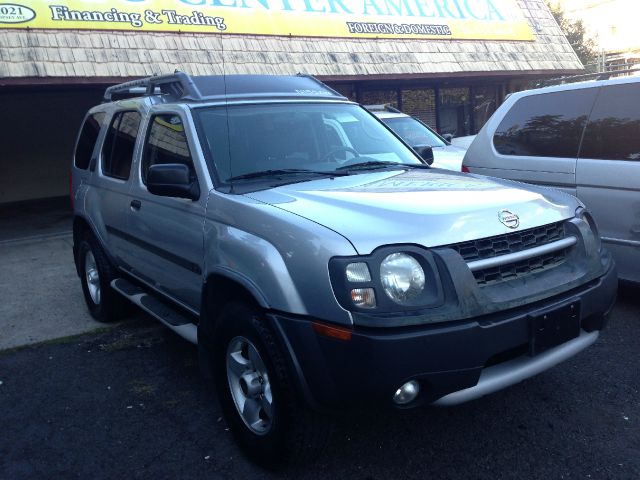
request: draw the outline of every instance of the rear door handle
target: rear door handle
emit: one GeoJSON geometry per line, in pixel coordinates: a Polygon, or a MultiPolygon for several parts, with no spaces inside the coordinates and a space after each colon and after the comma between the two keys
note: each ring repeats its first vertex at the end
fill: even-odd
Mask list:
{"type": "Polygon", "coordinates": [[[141,207],[141,201],[139,200],[132,200],[130,204],[131,208],[135,210],[139,210],[141,207]]]}

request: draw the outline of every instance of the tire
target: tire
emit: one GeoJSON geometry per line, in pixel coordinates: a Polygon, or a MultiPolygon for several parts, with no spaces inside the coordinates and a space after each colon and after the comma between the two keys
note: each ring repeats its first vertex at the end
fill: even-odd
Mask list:
{"type": "Polygon", "coordinates": [[[333,423],[327,418],[309,409],[297,393],[283,354],[264,318],[257,309],[240,303],[233,302],[224,306],[218,320],[213,348],[212,367],[216,387],[225,419],[237,442],[250,459],[263,467],[275,469],[291,464],[305,463],[318,457],[328,442],[333,423]],[[243,403],[243,397],[247,406],[243,415],[237,405],[243,403]]]}
{"type": "Polygon", "coordinates": [[[110,285],[111,281],[118,277],[114,268],[109,261],[97,240],[91,235],[86,235],[82,240],[78,249],[78,261],[82,288],[86,304],[92,317],[99,322],[111,322],[119,319],[124,315],[126,308],[125,299],[112,289],[110,285]]]}

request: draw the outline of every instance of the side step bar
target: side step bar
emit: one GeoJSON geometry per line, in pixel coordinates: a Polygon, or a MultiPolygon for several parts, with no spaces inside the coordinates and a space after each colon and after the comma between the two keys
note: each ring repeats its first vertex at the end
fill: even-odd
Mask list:
{"type": "Polygon", "coordinates": [[[160,321],[183,338],[192,343],[197,345],[197,327],[188,316],[177,309],[172,307],[166,303],[161,301],[143,289],[123,278],[118,278],[111,281],[111,287],[130,301],[152,316],[160,321]]]}

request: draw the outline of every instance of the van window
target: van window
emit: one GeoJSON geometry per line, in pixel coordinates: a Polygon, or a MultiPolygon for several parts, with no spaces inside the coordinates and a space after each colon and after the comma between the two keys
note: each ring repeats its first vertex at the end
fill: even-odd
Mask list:
{"type": "Polygon", "coordinates": [[[173,114],[162,114],[151,117],[149,132],[144,150],[141,168],[143,182],[146,184],[147,173],[150,166],[157,164],[184,164],[188,167],[195,179],[194,169],[184,129],[183,123],[179,115],[173,114]]]}
{"type": "Polygon", "coordinates": [[[83,124],[76,148],[75,157],[75,166],[80,169],[86,170],[89,166],[94,147],[97,141],[102,124],[105,116],[104,112],[97,112],[88,116],[83,124]]]}
{"type": "Polygon", "coordinates": [[[594,159],[629,160],[640,160],[640,83],[616,85],[602,87],[585,131],[580,157],[594,159]]]}
{"type": "Polygon", "coordinates": [[[550,157],[577,158],[580,139],[598,88],[583,89],[531,95],[521,98],[511,108],[500,124],[494,135],[493,141],[497,152],[504,155],[550,157]]]}
{"type": "Polygon", "coordinates": [[[124,180],[129,178],[136,139],[138,133],[141,117],[138,112],[129,111],[116,113],[113,118],[105,139],[102,155],[102,171],[104,175],[124,180]]]}

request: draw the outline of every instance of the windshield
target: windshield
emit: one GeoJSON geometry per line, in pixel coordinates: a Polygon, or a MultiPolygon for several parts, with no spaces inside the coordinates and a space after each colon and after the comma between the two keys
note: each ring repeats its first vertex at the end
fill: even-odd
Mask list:
{"type": "Polygon", "coordinates": [[[443,147],[447,145],[438,135],[425,125],[411,117],[396,117],[392,118],[386,118],[382,119],[388,126],[406,142],[412,146],[424,146],[428,145],[432,147],[443,147]]]}
{"type": "Polygon", "coordinates": [[[350,166],[363,169],[381,167],[393,168],[395,164],[412,165],[423,165],[416,155],[400,142],[369,113],[357,105],[349,104],[288,103],[284,104],[268,104],[236,105],[200,108],[195,110],[203,135],[203,146],[210,151],[219,179],[224,182],[260,177],[260,172],[264,176],[318,174],[334,173],[344,175],[350,166]]]}

